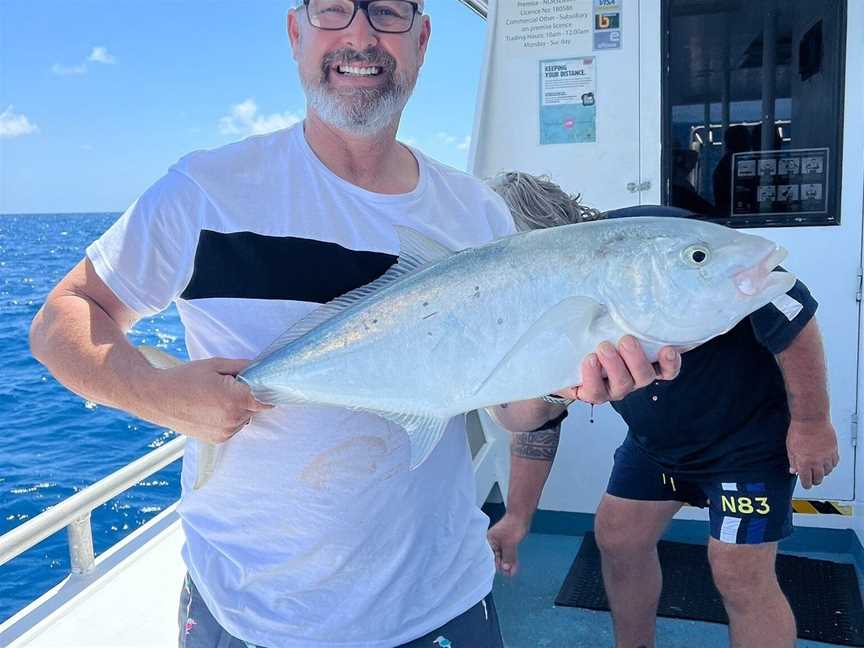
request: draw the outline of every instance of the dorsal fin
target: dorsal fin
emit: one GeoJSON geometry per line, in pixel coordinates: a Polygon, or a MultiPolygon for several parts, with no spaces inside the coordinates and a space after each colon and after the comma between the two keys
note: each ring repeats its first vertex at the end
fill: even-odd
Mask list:
{"type": "Polygon", "coordinates": [[[257,364],[260,360],[298,339],[313,329],[359,302],[373,295],[398,280],[434,262],[451,255],[452,251],[428,237],[410,228],[399,226],[394,226],[400,242],[400,252],[397,260],[387,271],[374,281],[348,292],[321,306],[299,320],[271,343],[259,354],[253,364],[257,364]]]}
{"type": "Polygon", "coordinates": [[[403,259],[409,259],[420,267],[448,257],[456,251],[450,249],[416,230],[395,224],[394,229],[398,235],[400,245],[399,260],[400,264],[403,259]]]}

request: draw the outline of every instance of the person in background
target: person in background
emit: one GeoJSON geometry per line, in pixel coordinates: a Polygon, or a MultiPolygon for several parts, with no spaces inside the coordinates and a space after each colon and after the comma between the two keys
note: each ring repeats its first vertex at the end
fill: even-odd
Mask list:
{"type": "MultiPolygon", "coordinates": [[[[500,648],[502,641],[491,593],[495,564],[485,536],[489,520],[476,505],[472,465],[462,417],[456,417],[425,464],[410,472],[408,438],[402,430],[371,414],[326,407],[268,407],[234,377],[278,335],[315,308],[381,276],[400,252],[395,226],[411,227],[454,249],[482,244],[514,231],[505,203],[478,180],[441,164],[395,139],[400,120],[424,60],[432,29],[422,1],[305,0],[288,13],[287,30],[308,104],[304,121],[288,129],[184,157],[138,199],[52,291],[31,326],[31,352],[68,388],[94,402],[118,408],[189,436],[178,511],[186,537],[182,555],[188,571],[180,596],[178,642],[184,648],[329,648],[427,647],[436,642],[475,648],[500,648]],[[192,362],[172,369],[154,369],[124,335],[139,319],[167,308],[176,302],[192,362]],[[198,440],[224,444],[218,469],[204,487],[194,490],[198,440]]],[[[583,360],[586,384],[562,394],[594,401],[654,378],[655,372],[641,351],[583,360]]],[[[508,408],[509,424],[531,430],[563,412],[563,407],[538,399],[508,408]]],[[[673,352],[663,375],[673,377],[681,361],[673,352]]]]}
{"type": "Polygon", "coordinates": [[[691,182],[690,175],[696,167],[699,161],[699,152],[686,148],[677,148],[672,151],[673,162],[670,194],[670,203],[675,206],[695,214],[704,215],[712,214],[715,206],[702,197],[691,182]]]}
{"type": "Polygon", "coordinates": [[[732,191],[733,175],[732,164],[734,154],[752,150],[750,129],[745,125],[739,124],[728,127],[723,134],[724,152],[712,174],[714,202],[714,208],[713,212],[715,216],[727,218],[732,215],[732,191]]]}
{"type": "Polygon", "coordinates": [[[517,230],[526,231],[576,223],[599,218],[602,214],[597,210],[580,204],[580,196],[567,194],[548,177],[518,172],[505,172],[488,181],[489,186],[503,198],[509,209],[517,230]]]}
{"type": "MultiPolygon", "coordinates": [[[[776,580],[775,565],[778,541],[792,533],[792,496],[798,478],[805,488],[820,484],[839,462],[836,436],[830,420],[824,358],[815,316],[816,302],[799,280],[787,294],[752,314],[728,332],[683,355],[681,373],[673,382],[656,382],[611,402],[629,427],[627,437],[615,453],[613,471],[595,517],[595,534],[601,553],[604,584],[611,608],[616,644],[619,648],[654,647],[656,613],[663,581],[655,545],[683,503],[709,508],[710,532],[708,555],[713,575],[730,620],[731,645],[744,647],[785,648],[795,645],[796,625],[789,605],[776,580]]],[[[500,571],[512,577],[518,570],[518,546],[528,531],[558,447],[562,416],[539,429],[512,435],[511,474],[505,515],[487,534],[500,571]]],[[[604,215],[582,205],[548,179],[522,173],[505,173],[490,181],[490,186],[505,199],[519,229],[535,229],[612,216],[687,215],[680,210],[649,206],[624,209],[604,215]]]]}

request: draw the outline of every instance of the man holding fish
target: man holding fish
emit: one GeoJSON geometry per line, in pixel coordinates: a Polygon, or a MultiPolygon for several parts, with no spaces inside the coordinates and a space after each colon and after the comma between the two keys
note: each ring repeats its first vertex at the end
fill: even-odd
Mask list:
{"type": "MultiPolygon", "coordinates": [[[[805,488],[820,484],[839,462],[837,440],[831,424],[822,344],[814,316],[816,303],[800,280],[787,292],[733,327],[730,331],[685,354],[680,375],[673,383],[655,383],[612,404],[629,426],[629,434],[617,452],[607,490],[596,513],[595,532],[602,559],[603,578],[612,613],[616,645],[622,648],[655,646],[655,617],[663,581],[655,545],[683,503],[709,507],[711,532],[708,553],[713,575],[729,616],[731,646],[746,648],[787,648],[795,644],[796,628],[791,609],[777,582],[775,563],[778,541],[792,533],[792,496],[798,476],[805,488]]],[[[557,450],[560,420],[536,430],[513,435],[507,513],[488,533],[500,571],[513,576],[518,568],[517,547],[528,531],[557,450]]],[[[666,213],[672,230],[691,221],[674,218],[690,215],[674,208],[628,208],[603,215],[581,205],[550,180],[512,171],[493,180],[492,187],[507,201],[519,229],[528,230],[644,213],[666,213]]],[[[695,322],[701,315],[695,308],[690,314],[695,322]]]]}
{"type": "MultiPolygon", "coordinates": [[[[505,204],[475,179],[442,165],[395,140],[398,123],[422,65],[432,27],[420,0],[306,0],[288,14],[288,33],[307,98],[307,119],[296,127],[183,158],[145,192],[50,294],[30,329],[33,353],[71,391],[190,436],[182,474],[183,495],[178,510],[187,539],[182,553],[189,572],[181,594],[179,638],[180,646],[383,648],[428,645],[438,640],[478,648],[502,646],[491,590],[495,564],[485,536],[488,520],[474,503],[474,481],[463,416],[452,417],[439,443],[428,442],[416,456],[408,413],[388,412],[398,425],[361,408],[335,407],[320,393],[276,407],[252,395],[266,366],[260,363],[244,375],[250,359],[259,356],[290,324],[383,275],[401,252],[396,226],[411,229],[418,250],[477,247],[514,231],[505,204]],[[191,363],[157,369],[129,344],[124,334],[141,318],[159,312],[174,302],[181,314],[191,363]],[[211,463],[206,455],[211,444],[223,444],[209,482],[197,478],[211,463]]],[[[679,372],[680,357],[674,349],[660,350],[657,370],[629,335],[616,347],[566,359],[582,384],[560,394],[600,403],[679,372]]],[[[530,430],[563,413],[563,407],[535,398],[507,408],[513,427],[530,430]]],[[[334,382],[357,365],[349,360],[328,374],[334,382]]],[[[315,352],[326,351],[326,339],[319,338],[315,352]]]]}

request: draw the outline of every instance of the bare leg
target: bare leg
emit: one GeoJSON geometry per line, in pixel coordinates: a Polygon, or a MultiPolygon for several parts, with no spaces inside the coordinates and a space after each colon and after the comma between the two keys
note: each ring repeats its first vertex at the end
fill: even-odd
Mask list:
{"type": "Polygon", "coordinates": [[[791,609],[777,581],[775,567],[777,542],[754,545],[740,545],[723,543],[711,537],[708,551],[715,583],[722,596],[730,622],[730,643],[733,648],[790,648],[795,645],[796,625],[791,609]]]}
{"type": "Polygon", "coordinates": [[[669,522],[683,504],[676,501],[642,501],[625,499],[606,494],[602,499],[595,518],[595,533],[601,553],[603,579],[612,614],[616,646],[620,648],[654,648],[656,612],[662,586],[662,577],[656,545],[669,522]]]}

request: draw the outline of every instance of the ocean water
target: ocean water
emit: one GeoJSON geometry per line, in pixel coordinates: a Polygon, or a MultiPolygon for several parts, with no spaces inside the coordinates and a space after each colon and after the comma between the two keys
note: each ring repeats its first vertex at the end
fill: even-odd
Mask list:
{"type": "MultiPolygon", "coordinates": [[[[117,411],[88,402],[65,389],[29,354],[27,338],[30,323],[51,288],[83,257],[86,246],[110,226],[119,214],[61,214],[53,215],[0,215],[0,418],[0,535],[173,438],[172,433],[117,411]]],[[[92,512],[93,538],[97,556],[179,498],[179,460],[92,512]]],[[[0,568],[0,623],[63,579],[70,570],[65,529],[0,568]]],[[[159,315],[138,323],[130,336],[134,344],[148,344],[186,358],[185,345],[178,316],[173,307],[159,315]]]]}

